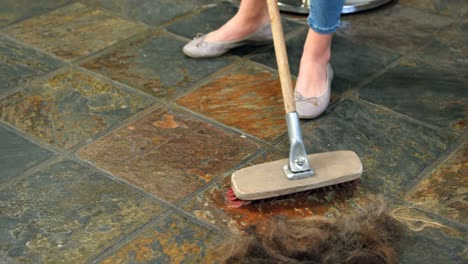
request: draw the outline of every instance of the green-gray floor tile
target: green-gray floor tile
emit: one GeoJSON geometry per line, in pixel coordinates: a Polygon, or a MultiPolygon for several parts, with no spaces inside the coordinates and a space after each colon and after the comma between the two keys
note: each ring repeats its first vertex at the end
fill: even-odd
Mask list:
{"type": "MultiPolygon", "coordinates": [[[[393,52],[371,47],[361,43],[354,42],[339,36],[335,36],[332,45],[332,53],[331,64],[334,70],[334,80],[332,86],[332,90],[336,95],[344,92],[351,87],[369,77],[382,69],[400,57],[399,55],[393,52]]],[[[307,35],[307,30],[286,41],[289,64],[291,70],[291,74],[297,76],[299,71],[299,67],[304,43],[307,35]]],[[[254,61],[261,63],[273,68],[277,68],[275,56],[273,49],[269,49],[253,57],[254,61]]]]}
{"type": "Polygon", "coordinates": [[[218,58],[207,60],[198,60],[186,57],[182,52],[182,48],[185,43],[181,41],[165,36],[155,36],[151,37],[146,37],[136,40],[128,45],[101,56],[90,61],[85,62],[82,66],[138,89],[156,97],[166,99],[171,99],[186,91],[189,86],[228,65],[231,61],[224,58],[218,58]]]}
{"type": "Polygon", "coordinates": [[[0,124],[0,185],[3,183],[29,169],[53,155],[52,152],[43,148],[6,129],[5,126],[0,124]]]}
{"type": "Polygon", "coordinates": [[[0,35],[0,94],[9,91],[19,85],[59,68],[64,65],[64,63],[40,52],[23,46],[16,42],[8,39],[0,35]]]}
{"type": "MultiPolygon", "coordinates": [[[[199,33],[206,34],[219,28],[231,18],[237,12],[238,8],[230,3],[224,2],[212,7],[204,10],[195,16],[192,16],[168,26],[167,30],[178,35],[191,39],[195,37],[199,33]]],[[[244,46],[232,50],[230,53],[239,56],[245,55],[254,52],[263,46],[253,47],[255,46],[244,46]]],[[[285,20],[282,20],[283,30],[285,34],[298,27],[306,27],[300,24],[285,20]]]]}
{"type": "Polygon", "coordinates": [[[457,17],[462,16],[468,13],[468,1],[464,0],[404,0],[399,2],[401,5],[408,6],[431,12],[457,17]]]}
{"type": "Polygon", "coordinates": [[[114,12],[134,20],[140,21],[149,25],[156,26],[169,21],[194,9],[200,8],[204,5],[214,1],[212,0],[198,0],[194,1],[180,0],[161,0],[157,1],[151,0],[141,0],[137,1],[133,0],[84,0],[83,2],[90,5],[90,6],[103,8],[114,12]]]}
{"type": "Polygon", "coordinates": [[[14,185],[2,190],[0,194],[0,255],[4,255],[18,263],[83,263],[92,256],[98,254],[122,237],[128,235],[163,211],[162,207],[135,190],[111,180],[101,173],[72,161],[63,161],[42,170],[14,185]]]}
{"type": "Polygon", "coordinates": [[[342,23],[340,28],[338,34],[346,37],[357,42],[362,45],[371,45],[383,47],[402,53],[408,54],[419,49],[428,43],[432,38],[436,34],[455,21],[453,18],[396,4],[388,6],[369,12],[359,13],[342,17],[342,23]]]}
{"type": "Polygon", "coordinates": [[[73,0],[37,0],[33,1],[27,0],[2,0],[0,3],[0,27],[28,17],[44,13],[66,4],[75,1],[73,0]]]}
{"type": "Polygon", "coordinates": [[[63,149],[68,149],[88,139],[150,105],[153,101],[137,93],[131,93],[107,81],[102,80],[77,70],[57,74],[40,83],[25,88],[0,100],[0,118],[23,132],[31,135],[36,139],[63,149]]]}
{"type": "Polygon", "coordinates": [[[468,76],[448,68],[440,67],[434,63],[432,65],[414,60],[406,60],[401,63],[367,85],[358,91],[361,99],[367,100],[377,104],[385,106],[393,110],[437,126],[449,129],[462,130],[467,122],[468,90],[468,76]]]}
{"type": "Polygon", "coordinates": [[[468,48],[466,44],[468,41],[468,17],[462,21],[449,27],[438,33],[428,46],[413,55],[418,59],[423,60],[429,64],[446,66],[450,67],[454,70],[466,75],[468,71],[468,48]]]}
{"type": "Polygon", "coordinates": [[[439,264],[446,264],[467,263],[468,257],[466,246],[468,242],[466,227],[458,227],[454,226],[442,219],[439,219],[413,206],[408,207],[398,208],[393,209],[394,216],[404,224],[404,236],[397,242],[395,246],[398,263],[407,264],[424,264],[428,263],[439,264]]]}
{"type": "MultiPolygon", "coordinates": [[[[363,164],[364,171],[362,176],[361,185],[375,192],[379,192],[392,197],[402,197],[420,171],[430,164],[447,149],[453,138],[447,135],[401,118],[375,107],[349,100],[345,100],[337,105],[333,110],[320,118],[312,121],[303,123],[302,130],[306,149],[311,153],[317,153],[338,150],[352,150],[359,156],[363,164]]],[[[284,142],[280,145],[285,149],[289,148],[288,142],[284,142]]]]}
{"type": "Polygon", "coordinates": [[[142,25],[102,11],[88,7],[80,3],[74,3],[45,14],[27,19],[6,28],[4,32],[21,41],[37,48],[51,53],[66,60],[71,61],[89,55],[130,37],[136,34],[144,32],[147,29],[142,25]]]}
{"type": "Polygon", "coordinates": [[[112,264],[119,263],[123,264],[164,263],[213,263],[213,255],[211,250],[221,241],[221,238],[211,231],[194,223],[187,219],[178,215],[173,214],[168,217],[150,227],[150,228],[120,248],[114,253],[99,263],[106,264],[112,264]]]}

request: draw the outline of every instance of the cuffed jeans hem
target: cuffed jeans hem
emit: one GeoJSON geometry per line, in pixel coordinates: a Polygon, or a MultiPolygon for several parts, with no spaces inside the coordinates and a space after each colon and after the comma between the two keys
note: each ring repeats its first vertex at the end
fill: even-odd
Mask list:
{"type": "Polygon", "coordinates": [[[317,33],[322,34],[331,34],[335,32],[336,32],[340,25],[340,20],[335,26],[329,27],[320,27],[314,24],[314,23],[310,17],[307,20],[308,24],[311,29],[317,33]]]}

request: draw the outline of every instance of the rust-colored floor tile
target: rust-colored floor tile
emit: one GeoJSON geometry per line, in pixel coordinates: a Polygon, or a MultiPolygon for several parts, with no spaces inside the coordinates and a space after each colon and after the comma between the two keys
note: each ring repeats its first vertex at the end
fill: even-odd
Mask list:
{"type": "Polygon", "coordinates": [[[150,105],[152,100],[136,93],[132,93],[80,71],[67,71],[51,77],[41,83],[29,86],[0,100],[0,119],[41,141],[54,145],[60,148],[68,149],[80,143],[150,105]]]}
{"type": "Polygon", "coordinates": [[[277,75],[269,71],[253,65],[243,65],[215,78],[214,80],[204,85],[193,92],[179,99],[177,103],[194,111],[216,120],[225,124],[239,129],[262,139],[271,141],[286,132],[287,129],[284,117],[284,109],[280,83],[277,75]]]}
{"type": "Polygon", "coordinates": [[[166,109],[158,109],[152,113],[79,151],[80,157],[94,163],[98,166],[131,183],[170,202],[175,202],[194,192],[217,176],[221,175],[236,165],[258,148],[256,144],[237,135],[230,134],[209,124],[182,113],[170,111],[166,109]]]}
{"type": "MultiPolygon", "coordinates": [[[[197,217],[202,220],[210,223],[222,229],[228,228],[232,233],[237,233],[243,230],[245,226],[251,225],[261,221],[275,217],[298,218],[312,216],[336,216],[347,213],[361,205],[363,206],[376,198],[369,191],[359,187],[359,183],[344,185],[340,187],[326,188],[314,191],[303,192],[282,197],[272,198],[254,202],[240,208],[230,208],[224,195],[230,186],[230,178],[229,176],[212,187],[192,199],[183,206],[184,210],[191,212],[197,217]]],[[[258,158],[252,164],[262,163],[283,158],[285,158],[285,154],[272,153],[268,153],[258,158]]]]}
{"type": "Polygon", "coordinates": [[[456,151],[449,159],[435,170],[430,177],[424,180],[408,195],[406,199],[432,211],[467,224],[468,222],[468,144],[464,144],[461,148],[456,151]]]}
{"type": "Polygon", "coordinates": [[[214,233],[178,215],[172,215],[153,226],[121,248],[115,253],[100,262],[102,264],[128,264],[151,263],[213,263],[213,254],[209,249],[215,246],[222,239],[214,233]]]}
{"type": "Polygon", "coordinates": [[[100,50],[113,44],[119,41],[130,37],[145,30],[145,27],[136,23],[111,15],[99,10],[90,8],[80,3],[75,3],[43,15],[26,20],[13,25],[6,29],[5,32],[13,37],[40,49],[47,51],[67,60],[74,60],[100,50]]]}

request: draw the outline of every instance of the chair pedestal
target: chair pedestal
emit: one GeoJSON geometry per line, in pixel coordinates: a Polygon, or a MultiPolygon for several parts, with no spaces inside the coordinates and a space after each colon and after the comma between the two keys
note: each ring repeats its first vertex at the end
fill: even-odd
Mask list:
{"type": "MultiPolygon", "coordinates": [[[[341,14],[348,14],[371,9],[376,8],[383,5],[388,3],[393,0],[346,0],[341,14]]],[[[279,0],[278,3],[280,10],[282,11],[300,14],[309,14],[310,0],[279,0]]]]}

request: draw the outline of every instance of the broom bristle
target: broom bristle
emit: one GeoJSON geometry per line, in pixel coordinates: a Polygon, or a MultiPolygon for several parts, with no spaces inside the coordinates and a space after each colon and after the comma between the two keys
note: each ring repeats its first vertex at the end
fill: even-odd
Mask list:
{"type": "Polygon", "coordinates": [[[342,191],[347,189],[356,187],[359,182],[359,178],[354,180],[337,184],[309,190],[289,194],[280,196],[274,197],[258,200],[242,200],[237,197],[236,196],[232,188],[233,187],[228,188],[225,194],[226,201],[229,208],[239,208],[256,202],[280,199],[286,199],[289,197],[306,196],[310,195],[314,193],[325,193],[331,191],[342,191]]]}

